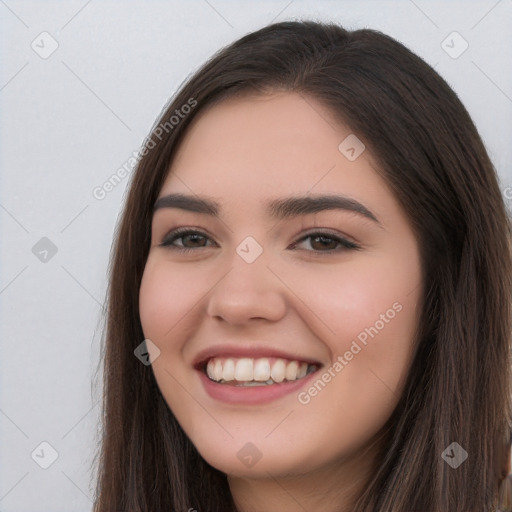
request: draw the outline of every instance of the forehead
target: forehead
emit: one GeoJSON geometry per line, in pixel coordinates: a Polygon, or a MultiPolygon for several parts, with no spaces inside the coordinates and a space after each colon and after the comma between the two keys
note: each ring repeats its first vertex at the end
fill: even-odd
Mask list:
{"type": "MultiPolygon", "coordinates": [[[[258,175],[267,174],[277,170],[278,166],[285,172],[290,169],[288,162],[293,164],[295,174],[303,168],[309,170],[312,162],[319,166],[327,162],[333,163],[339,154],[338,145],[343,134],[349,135],[350,130],[334,120],[333,115],[322,105],[313,99],[300,94],[288,92],[281,92],[264,95],[249,95],[225,100],[200,113],[192,122],[176,154],[175,166],[197,161],[203,162],[209,161],[213,167],[217,164],[231,167],[236,163],[239,167],[239,173],[260,166],[258,175]]],[[[276,177],[280,174],[273,172],[276,177]]]]}
{"type": "Polygon", "coordinates": [[[322,195],[336,193],[364,201],[394,201],[387,187],[374,168],[374,164],[368,149],[351,162],[338,147],[351,133],[350,129],[337,120],[326,107],[314,99],[297,93],[281,92],[267,95],[255,95],[225,100],[200,113],[189,126],[181,142],[161,191],[160,197],[170,193],[195,194],[218,198],[224,203],[236,203],[238,207],[251,205],[268,206],[269,198],[309,194],[322,195]]]}

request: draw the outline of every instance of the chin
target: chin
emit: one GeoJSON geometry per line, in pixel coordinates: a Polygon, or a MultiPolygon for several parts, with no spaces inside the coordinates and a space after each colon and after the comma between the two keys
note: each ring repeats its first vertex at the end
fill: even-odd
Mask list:
{"type": "Polygon", "coordinates": [[[205,461],[213,467],[226,474],[233,477],[250,478],[268,478],[270,474],[273,477],[292,475],[298,473],[297,469],[310,466],[305,460],[300,458],[297,453],[289,454],[281,453],[272,446],[258,448],[250,442],[244,443],[233,442],[229,447],[219,445],[203,447],[198,450],[205,461]]]}

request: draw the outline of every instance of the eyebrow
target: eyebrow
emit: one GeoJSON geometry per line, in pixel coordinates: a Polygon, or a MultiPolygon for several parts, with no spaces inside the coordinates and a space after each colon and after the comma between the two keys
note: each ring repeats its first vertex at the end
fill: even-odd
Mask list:
{"type": "MultiPolygon", "coordinates": [[[[326,210],[342,210],[357,213],[373,221],[382,227],[381,223],[373,213],[361,203],[349,197],[337,195],[316,195],[318,196],[289,197],[267,200],[265,204],[267,216],[273,219],[282,219],[320,212],[326,210]]],[[[153,208],[153,213],[162,208],[174,208],[214,216],[218,216],[221,211],[220,203],[211,198],[186,195],[180,193],[176,193],[157,198],[153,208]]]]}

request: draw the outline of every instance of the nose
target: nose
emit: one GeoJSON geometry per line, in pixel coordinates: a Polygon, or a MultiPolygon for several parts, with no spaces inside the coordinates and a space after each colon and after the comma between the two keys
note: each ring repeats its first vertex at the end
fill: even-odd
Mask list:
{"type": "Polygon", "coordinates": [[[266,264],[262,257],[251,263],[247,263],[235,253],[230,269],[220,279],[210,292],[208,301],[207,312],[209,317],[223,320],[232,325],[242,325],[256,319],[264,319],[275,322],[282,318],[286,312],[286,286],[266,264]]]}

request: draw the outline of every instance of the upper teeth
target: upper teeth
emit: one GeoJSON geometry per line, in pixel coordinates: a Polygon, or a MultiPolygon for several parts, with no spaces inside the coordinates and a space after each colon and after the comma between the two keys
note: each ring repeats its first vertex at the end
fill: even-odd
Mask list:
{"type": "Polygon", "coordinates": [[[278,383],[286,379],[289,381],[303,378],[308,372],[308,364],[305,362],[291,361],[279,358],[260,358],[256,359],[248,358],[213,358],[208,361],[206,370],[209,378],[218,382],[223,381],[252,381],[265,382],[271,380],[278,383]]]}

